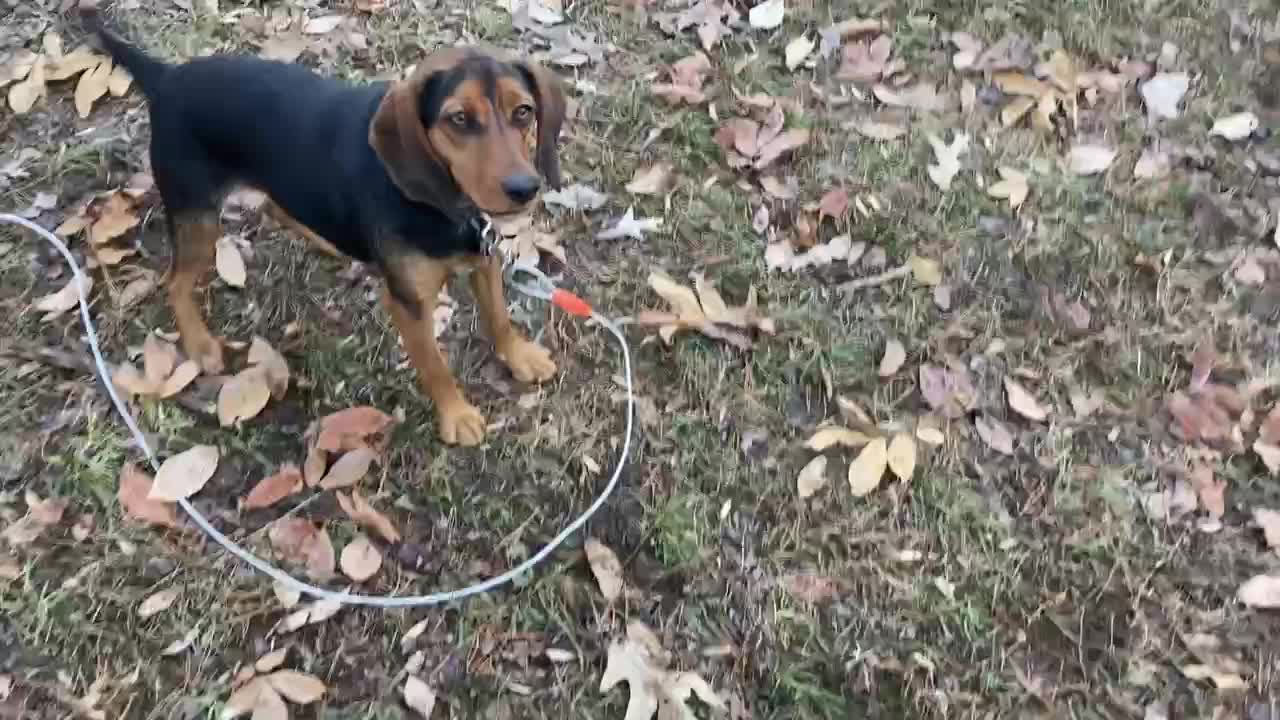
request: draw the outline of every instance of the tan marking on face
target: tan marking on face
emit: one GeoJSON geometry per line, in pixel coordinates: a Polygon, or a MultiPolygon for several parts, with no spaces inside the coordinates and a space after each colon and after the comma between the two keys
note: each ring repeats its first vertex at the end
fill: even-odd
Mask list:
{"type": "Polygon", "coordinates": [[[428,132],[428,140],[447,165],[452,176],[464,193],[482,210],[504,214],[522,210],[527,206],[513,202],[502,188],[503,179],[513,175],[538,175],[531,159],[533,147],[529,140],[535,136],[532,116],[519,123],[514,117],[521,106],[534,106],[533,99],[517,79],[503,77],[497,81],[496,106],[485,94],[481,81],[468,79],[459,84],[451,96],[442,104],[440,116],[428,132]],[[468,121],[468,128],[459,128],[451,119],[455,113],[464,113],[468,121]]]}

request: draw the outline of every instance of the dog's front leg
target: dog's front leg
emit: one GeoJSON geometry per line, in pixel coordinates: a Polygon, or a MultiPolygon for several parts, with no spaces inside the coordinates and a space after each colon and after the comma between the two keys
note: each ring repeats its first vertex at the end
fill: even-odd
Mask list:
{"type": "Polygon", "coordinates": [[[400,257],[387,279],[388,285],[384,293],[384,302],[399,332],[422,386],[435,404],[441,438],[445,443],[473,446],[484,440],[485,420],[479,411],[467,401],[460,391],[435,338],[433,317],[439,294],[450,274],[447,265],[427,258],[400,257]]]}
{"type": "Polygon", "coordinates": [[[493,342],[498,356],[508,367],[516,379],[522,382],[540,382],[551,378],[557,369],[549,351],[545,348],[524,338],[511,324],[503,291],[501,266],[497,258],[487,257],[480,261],[479,266],[471,273],[470,282],[486,331],[493,342]]]}

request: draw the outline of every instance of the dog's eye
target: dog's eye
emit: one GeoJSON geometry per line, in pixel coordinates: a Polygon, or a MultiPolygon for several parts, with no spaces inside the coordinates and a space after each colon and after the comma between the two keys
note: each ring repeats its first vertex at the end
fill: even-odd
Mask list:
{"type": "Polygon", "coordinates": [[[461,128],[465,128],[468,123],[468,119],[466,113],[462,111],[452,112],[448,117],[449,121],[456,127],[461,128]]]}
{"type": "Polygon", "coordinates": [[[513,119],[519,123],[524,123],[529,121],[534,113],[534,109],[528,105],[521,105],[516,108],[513,114],[513,119]]]}

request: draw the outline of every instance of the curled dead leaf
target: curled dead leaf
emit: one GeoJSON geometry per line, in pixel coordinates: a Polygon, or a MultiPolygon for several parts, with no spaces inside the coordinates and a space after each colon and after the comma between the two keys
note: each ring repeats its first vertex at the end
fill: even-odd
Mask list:
{"type": "Polygon", "coordinates": [[[388,517],[375,509],[357,489],[353,489],[349,497],[340,491],[335,494],[337,501],[345,513],[356,523],[373,531],[389,543],[397,543],[401,541],[401,536],[388,517]]]}
{"type": "Polygon", "coordinates": [[[301,471],[294,464],[286,463],[274,474],[265,478],[257,483],[242,502],[242,509],[258,509],[268,507],[291,495],[300,491],[303,486],[303,477],[301,471]]]}
{"type": "Polygon", "coordinates": [[[621,564],[615,553],[605,545],[594,538],[588,538],[584,545],[584,549],[593,574],[606,600],[612,602],[621,596],[625,583],[621,564]]]}
{"type": "Polygon", "coordinates": [[[118,482],[117,498],[126,516],[149,524],[172,528],[178,526],[174,505],[169,502],[151,499],[150,495],[153,483],[152,478],[132,463],[126,463],[122,466],[118,482]]]}

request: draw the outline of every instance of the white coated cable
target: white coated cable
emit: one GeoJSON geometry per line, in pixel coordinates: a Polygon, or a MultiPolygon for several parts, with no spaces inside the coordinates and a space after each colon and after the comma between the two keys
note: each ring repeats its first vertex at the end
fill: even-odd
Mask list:
{"type": "MultiPolygon", "coordinates": [[[[290,589],[334,603],[385,608],[403,608],[435,605],[458,600],[487,591],[504,584],[529,571],[548,556],[596,513],[615,489],[630,451],[633,427],[634,401],[631,360],[625,337],[616,325],[593,310],[592,318],[610,332],[618,342],[622,352],[627,401],[624,443],[614,472],[603,490],[586,510],[537,552],[514,568],[487,580],[455,590],[416,596],[377,596],[327,590],[299,580],[250,553],[218,530],[186,498],[176,501],[198,527],[231,554],[290,589]]],[[[117,393],[100,350],[84,287],[84,275],[66,245],[49,231],[26,219],[10,214],[0,213],[0,222],[20,225],[40,235],[56,249],[73,271],[82,319],[98,373],[114,405],[154,470],[158,470],[159,462],[126,406],[117,393]]],[[[551,294],[543,289],[512,283],[513,287],[534,297],[549,299],[551,294]]],[[[541,273],[531,273],[543,283],[550,283],[541,273]]]]}

